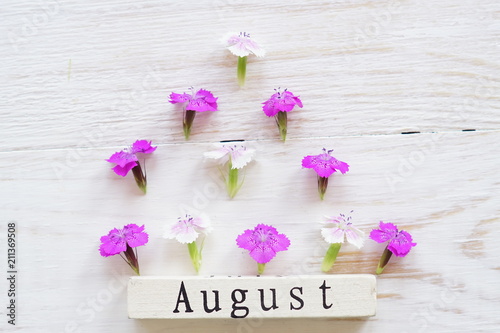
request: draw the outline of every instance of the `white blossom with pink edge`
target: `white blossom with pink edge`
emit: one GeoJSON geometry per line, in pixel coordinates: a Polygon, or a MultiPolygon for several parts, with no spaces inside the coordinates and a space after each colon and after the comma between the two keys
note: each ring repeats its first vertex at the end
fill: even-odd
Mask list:
{"type": "Polygon", "coordinates": [[[251,54],[253,54],[258,57],[262,57],[266,54],[265,50],[261,48],[255,40],[251,38],[249,33],[243,32],[238,33],[228,33],[223,39],[224,44],[225,44],[230,52],[237,56],[241,57],[245,57],[251,54]]]}
{"type": "Polygon", "coordinates": [[[212,159],[218,159],[221,164],[231,163],[231,169],[240,169],[247,165],[253,158],[255,154],[255,149],[249,149],[244,145],[240,143],[236,144],[216,144],[217,149],[215,150],[204,153],[204,157],[212,159]]]}
{"type": "Polygon", "coordinates": [[[347,217],[343,214],[341,214],[337,217],[325,217],[328,219],[323,223],[326,227],[321,229],[321,233],[325,241],[331,244],[336,243],[344,243],[345,240],[355,246],[359,249],[363,246],[365,239],[365,233],[362,231],[354,227],[350,221],[351,217],[347,217]]]}
{"type": "Polygon", "coordinates": [[[181,243],[185,244],[194,242],[198,237],[201,233],[205,235],[212,231],[211,222],[207,215],[201,215],[198,217],[193,217],[189,215],[185,215],[187,216],[177,219],[179,220],[173,224],[166,227],[164,233],[163,238],[170,239],[175,239],[181,243]]]}

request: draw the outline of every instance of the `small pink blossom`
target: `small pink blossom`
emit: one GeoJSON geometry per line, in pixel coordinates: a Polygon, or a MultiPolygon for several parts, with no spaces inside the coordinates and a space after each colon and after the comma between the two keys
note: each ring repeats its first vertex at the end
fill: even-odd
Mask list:
{"type": "Polygon", "coordinates": [[[301,108],[304,106],[298,96],[294,96],[292,92],[285,90],[282,93],[279,88],[274,90],[277,91],[266,101],[262,103],[263,105],[263,110],[267,117],[271,117],[276,116],[280,112],[290,112],[296,105],[301,108]]]}
{"type": "Polygon", "coordinates": [[[100,253],[103,257],[107,257],[119,254],[134,271],[138,275],[140,275],[137,251],[136,247],[144,245],[148,242],[148,234],[144,230],[144,225],[140,227],[135,224],[128,224],[121,229],[113,228],[108,234],[100,238],[101,244],[99,248],[100,253]]]}
{"type": "Polygon", "coordinates": [[[115,152],[107,161],[111,163],[118,164],[111,169],[118,175],[123,177],[127,175],[130,170],[137,165],[137,161],[138,159],[136,155],[132,153],[125,151],[121,151],[119,152],[115,152]]]}
{"type": "Polygon", "coordinates": [[[195,93],[193,88],[191,94],[184,93],[180,94],[171,92],[170,97],[170,103],[174,104],[181,103],[186,103],[185,110],[202,112],[209,111],[217,111],[217,98],[209,91],[202,89],[199,90],[195,93]]]}
{"type": "Polygon", "coordinates": [[[253,230],[251,229],[245,230],[243,234],[239,235],[236,240],[238,246],[251,252],[250,255],[257,263],[262,264],[268,263],[271,259],[275,257],[277,252],[287,250],[290,244],[290,240],[283,234],[279,234],[277,230],[274,227],[263,224],[258,224],[253,230]]]}
{"type": "Polygon", "coordinates": [[[157,147],[151,147],[151,141],[143,140],[138,140],[133,143],[131,147],[115,153],[106,161],[116,164],[112,169],[116,174],[125,177],[131,169],[137,185],[143,192],[145,194],[147,190],[147,181],[145,172],[142,171],[141,165],[136,154],[140,153],[147,154],[153,153],[157,147]]]}
{"type": "Polygon", "coordinates": [[[153,153],[156,149],[158,147],[154,147],[151,145],[151,141],[143,140],[138,140],[132,144],[131,153],[135,154],[136,153],[141,153],[148,154],[153,153]]]}
{"type": "Polygon", "coordinates": [[[135,224],[129,224],[120,229],[114,228],[106,235],[101,237],[101,245],[99,249],[102,256],[106,257],[115,255],[120,253],[126,251],[127,245],[132,248],[144,245],[148,242],[148,234],[144,230],[144,225],[140,227],[135,224]]]}
{"type": "Polygon", "coordinates": [[[180,94],[171,92],[169,102],[173,104],[183,104],[183,109],[184,113],[183,118],[183,128],[185,139],[188,140],[190,136],[192,126],[197,112],[217,111],[217,98],[209,91],[201,89],[196,92],[191,87],[191,94],[184,93],[180,94]]]}
{"type": "Polygon", "coordinates": [[[410,251],[412,247],[416,246],[417,244],[412,242],[412,236],[407,232],[403,230],[398,231],[398,227],[391,223],[385,223],[380,220],[379,229],[372,230],[369,237],[373,240],[379,243],[389,242],[387,248],[390,251],[397,256],[401,257],[405,257],[410,251]]]}
{"type": "Polygon", "coordinates": [[[265,50],[263,49],[251,38],[249,33],[243,32],[238,33],[231,33],[225,36],[223,40],[230,52],[239,57],[245,57],[251,54],[254,54],[258,57],[263,57],[265,54],[265,50]]]}
{"type": "Polygon", "coordinates": [[[319,176],[324,178],[328,177],[335,172],[339,171],[344,175],[349,169],[349,165],[346,163],[341,161],[330,155],[333,150],[327,150],[323,147],[323,153],[318,155],[313,155],[305,156],[302,161],[302,166],[306,168],[312,168],[319,176]]]}
{"type": "Polygon", "coordinates": [[[143,140],[136,140],[130,148],[114,153],[107,161],[111,163],[118,164],[111,169],[118,175],[122,176],[122,177],[126,176],[131,169],[138,165],[138,158],[135,153],[142,153],[149,154],[155,151],[157,147],[151,147],[151,141],[143,140]]]}

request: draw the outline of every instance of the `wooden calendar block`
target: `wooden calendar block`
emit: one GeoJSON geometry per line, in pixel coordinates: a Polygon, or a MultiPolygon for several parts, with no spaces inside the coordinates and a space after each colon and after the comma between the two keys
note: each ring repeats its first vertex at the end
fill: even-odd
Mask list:
{"type": "Polygon", "coordinates": [[[236,319],[249,318],[277,318],[320,317],[341,318],[374,316],[376,311],[376,276],[365,274],[340,274],[338,275],[292,276],[196,277],[131,277],[128,284],[128,307],[129,317],[135,319],[183,319],[232,318],[236,319]]]}

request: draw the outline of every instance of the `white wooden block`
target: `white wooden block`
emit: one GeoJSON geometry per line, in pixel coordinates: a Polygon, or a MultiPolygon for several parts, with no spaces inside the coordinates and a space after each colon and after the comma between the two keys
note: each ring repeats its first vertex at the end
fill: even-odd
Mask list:
{"type": "Polygon", "coordinates": [[[376,277],[368,274],[341,274],[336,275],[295,276],[195,277],[131,277],[128,284],[128,314],[131,319],[161,319],[232,318],[263,318],[324,317],[337,318],[374,316],[376,311],[376,277]]]}

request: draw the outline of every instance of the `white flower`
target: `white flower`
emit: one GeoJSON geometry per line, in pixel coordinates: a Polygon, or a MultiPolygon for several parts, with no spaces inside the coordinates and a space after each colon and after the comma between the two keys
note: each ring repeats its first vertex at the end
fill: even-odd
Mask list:
{"type": "Polygon", "coordinates": [[[331,243],[344,243],[345,238],[350,243],[358,248],[358,249],[362,247],[365,239],[364,232],[354,227],[350,221],[351,217],[346,217],[342,214],[338,217],[328,217],[328,220],[324,223],[328,226],[321,229],[321,233],[326,242],[331,243]]]}
{"type": "Polygon", "coordinates": [[[167,227],[163,237],[169,239],[175,239],[181,243],[185,244],[194,242],[198,237],[200,233],[207,234],[212,230],[210,220],[207,215],[202,215],[199,217],[194,218],[187,214],[184,218],[179,218],[177,222],[167,227]]]}
{"type": "Polygon", "coordinates": [[[243,32],[238,33],[231,33],[227,35],[223,38],[223,41],[231,52],[235,55],[240,57],[244,57],[254,53],[258,57],[263,57],[265,54],[265,50],[260,47],[255,41],[250,38],[250,34],[243,32]]]}
{"type": "Polygon", "coordinates": [[[255,153],[255,149],[247,149],[244,145],[240,144],[236,144],[228,145],[224,144],[221,146],[217,145],[218,149],[216,150],[204,153],[205,158],[219,159],[222,165],[227,162],[231,162],[231,169],[240,169],[247,165],[252,159],[255,153]]]}

